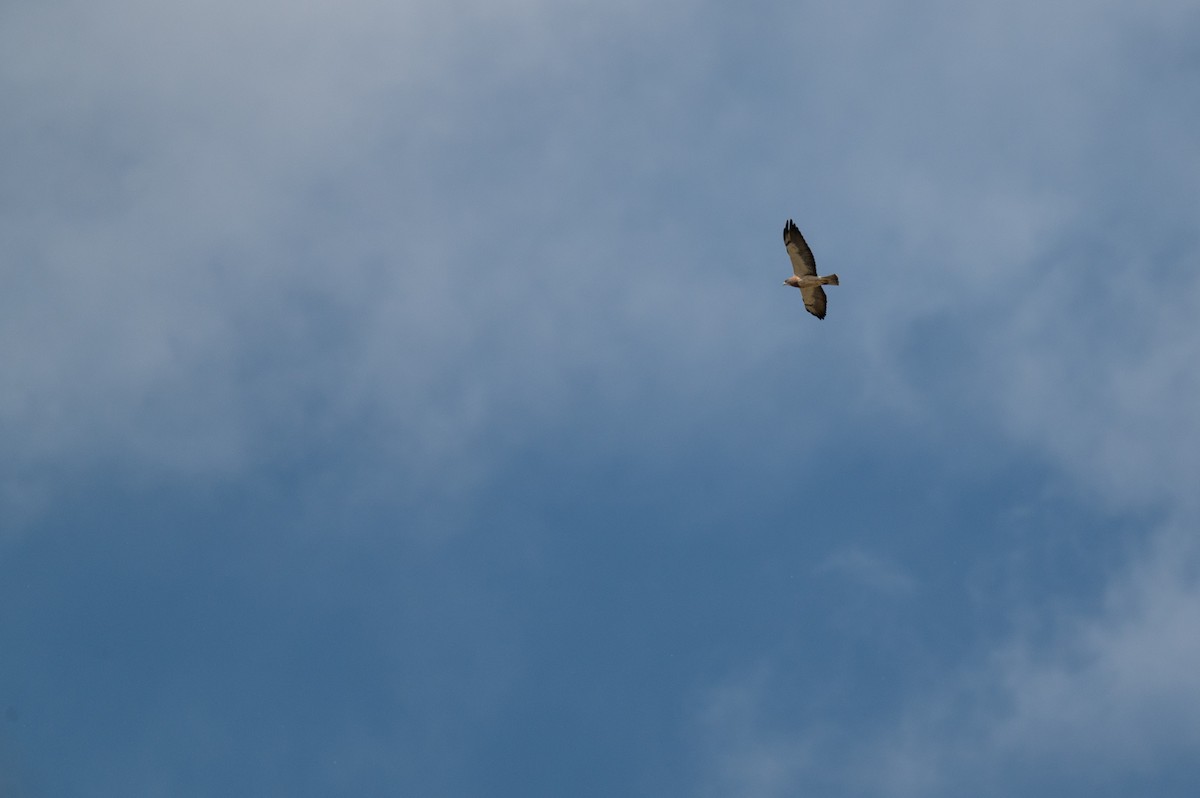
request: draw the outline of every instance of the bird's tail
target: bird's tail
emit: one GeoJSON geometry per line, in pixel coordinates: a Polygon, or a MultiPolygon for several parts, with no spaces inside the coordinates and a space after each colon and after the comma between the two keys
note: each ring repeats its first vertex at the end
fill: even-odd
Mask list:
{"type": "Polygon", "coordinates": [[[839,279],[836,274],[832,274],[821,278],[824,284],[833,285],[839,285],[839,279]]]}

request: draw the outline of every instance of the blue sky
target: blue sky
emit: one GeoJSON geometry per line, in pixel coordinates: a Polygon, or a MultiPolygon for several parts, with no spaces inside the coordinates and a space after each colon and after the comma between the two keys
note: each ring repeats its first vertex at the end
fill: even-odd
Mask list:
{"type": "Polygon", "coordinates": [[[1200,102],[1200,8],[1173,0],[856,3],[506,2],[15,0],[0,8],[0,363],[0,791],[6,795],[485,796],[1194,796],[1200,783],[1200,370],[1200,102]],[[789,217],[804,231],[823,273],[838,272],[825,322],[809,317],[791,288],[780,232],[789,217]]]}

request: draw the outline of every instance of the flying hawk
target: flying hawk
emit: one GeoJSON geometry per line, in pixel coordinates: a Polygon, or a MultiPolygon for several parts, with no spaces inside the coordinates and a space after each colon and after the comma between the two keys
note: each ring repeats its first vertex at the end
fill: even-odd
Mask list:
{"type": "Polygon", "coordinates": [[[825,319],[826,313],[827,297],[821,285],[839,285],[838,275],[817,276],[815,260],[810,249],[793,221],[789,219],[785,225],[783,236],[786,248],[793,267],[794,275],[785,280],[784,284],[798,288],[801,293],[806,309],[819,319],[825,319]]]}

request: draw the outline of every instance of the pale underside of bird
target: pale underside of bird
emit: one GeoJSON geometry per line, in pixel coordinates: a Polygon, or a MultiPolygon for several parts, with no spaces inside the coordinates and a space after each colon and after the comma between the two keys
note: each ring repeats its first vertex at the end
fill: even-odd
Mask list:
{"type": "Polygon", "coordinates": [[[793,267],[794,275],[785,280],[784,284],[798,288],[801,293],[806,309],[819,319],[824,319],[826,315],[827,298],[822,285],[839,285],[838,275],[818,276],[814,257],[808,245],[793,221],[789,219],[785,225],[783,236],[786,248],[793,267]]]}

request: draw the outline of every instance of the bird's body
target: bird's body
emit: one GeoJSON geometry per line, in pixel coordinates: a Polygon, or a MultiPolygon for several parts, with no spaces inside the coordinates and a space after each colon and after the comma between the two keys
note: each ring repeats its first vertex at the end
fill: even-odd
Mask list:
{"type": "Polygon", "coordinates": [[[815,260],[809,247],[793,221],[788,219],[783,234],[786,248],[793,267],[793,276],[784,281],[785,285],[793,286],[800,290],[806,309],[820,320],[826,316],[827,299],[822,285],[839,285],[838,275],[817,276],[815,260]]]}

